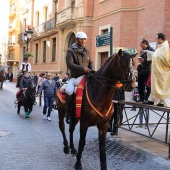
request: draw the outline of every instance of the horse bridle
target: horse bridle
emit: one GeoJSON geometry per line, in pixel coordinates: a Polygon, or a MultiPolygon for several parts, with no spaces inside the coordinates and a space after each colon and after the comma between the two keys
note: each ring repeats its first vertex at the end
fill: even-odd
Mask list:
{"type": "MultiPolygon", "coordinates": [[[[23,94],[26,99],[28,99],[25,94],[25,93],[28,89],[24,90],[23,89],[23,94]]],[[[37,95],[30,95],[30,98],[32,98],[36,96],[37,95]]]]}
{"type": "MultiPolygon", "coordinates": [[[[125,77],[122,69],[121,68],[122,72],[123,78],[122,80],[111,79],[103,78],[99,76],[97,76],[93,74],[90,73],[87,75],[87,79],[92,78],[93,78],[98,81],[100,82],[100,84],[105,86],[106,85],[112,87],[116,89],[121,89],[119,88],[115,85],[113,85],[109,83],[103,83],[103,81],[108,81],[115,82],[115,83],[119,81],[124,85],[120,88],[123,89],[127,88],[126,87],[126,83],[128,82],[132,82],[135,81],[135,77],[133,73],[133,71],[132,58],[130,58],[129,70],[129,74],[127,80],[125,77]]],[[[120,63],[122,62],[120,61],[119,61],[120,63]]],[[[121,67],[123,67],[122,65],[121,67]]]]}

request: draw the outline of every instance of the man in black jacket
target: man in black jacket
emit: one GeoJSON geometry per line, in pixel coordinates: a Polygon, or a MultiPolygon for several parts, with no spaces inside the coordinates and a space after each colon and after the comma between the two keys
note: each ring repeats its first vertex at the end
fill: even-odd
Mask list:
{"type": "Polygon", "coordinates": [[[20,82],[20,90],[17,96],[17,98],[18,100],[23,92],[23,90],[27,90],[25,89],[33,87],[33,83],[31,78],[29,77],[29,73],[28,72],[24,72],[24,76],[22,78],[20,82]]]}
{"type": "Polygon", "coordinates": [[[140,55],[139,59],[140,63],[137,68],[138,74],[138,87],[140,99],[136,102],[144,102],[142,101],[147,100],[150,94],[151,89],[149,88],[151,87],[147,87],[146,84],[151,71],[151,61],[148,61],[147,59],[147,55],[145,52],[142,56],[142,51],[144,50],[155,51],[151,46],[150,48],[148,41],[146,39],[142,39],[140,43],[140,45],[142,49],[140,53],[140,55]],[[146,88],[146,93],[145,91],[146,88]]]}
{"type": "Polygon", "coordinates": [[[87,35],[83,32],[77,32],[76,35],[76,43],[72,44],[68,50],[67,49],[66,59],[66,63],[69,70],[70,68],[70,73],[71,77],[65,90],[66,94],[66,109],[67,115],[66,120],[67,118],[67,123],[70,124],[72,123],[72,108],[74,96],[73,94],[74,90],[74,83],[75,79],[90,72],[93,68],[92,62],[90,58],[90,55],[88,50],[85,46],[85,42],[87,38],[87,35]]]}

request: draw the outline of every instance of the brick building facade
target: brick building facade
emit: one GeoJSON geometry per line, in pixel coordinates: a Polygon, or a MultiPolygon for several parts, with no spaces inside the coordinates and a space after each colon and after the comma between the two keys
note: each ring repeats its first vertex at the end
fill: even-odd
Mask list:
{"type": "MultiPolygon", "coordinates": [[[[96,47],[96,36],[107,33],[109,32],[111,27],[113,28],[113,46],[118,47],[135,48],[139,53],[140,49],[139,45],[141,38],[147,38],[153,45],[155,42],[155,37],[158,32],[164,32],[166,35],[168,40],[170,40],[170,31],[169,27],[170,23],[170,13],[168,9],[170,5],[170,1],[166,0],[152,0],[148,2],[147,0],[25,0],[25,2],[21,8],[23,12],[21,18],[21,28],[25,29],[27,25],[33,30],[33,34],[30,45],[29,50],[33,53],[34,57],[29,59],[32,65],[33,72],[46,72],[46,71],[58,73],[65,73],[67,69],[65,62],[66,51],[71,43],[75,42],[75,33],[78,31],[83,31],[87,33],[88,38],[86,42],[86,46],[90,51],[96,70],[100,68],[101,65],[110,54],[110,46],[107,45],[96,47]]],[[[19,41],[21,49],[20,54],[22,61],[23,52],[25,44],[22,40],[19,41]]],[[[20,37],[26,31],[21,29],[24,32],[21,32],[20,37]]]]}

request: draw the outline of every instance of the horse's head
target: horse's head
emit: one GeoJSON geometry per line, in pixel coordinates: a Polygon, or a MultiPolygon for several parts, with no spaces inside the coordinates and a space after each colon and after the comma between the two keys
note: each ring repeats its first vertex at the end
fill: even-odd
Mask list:
{"type": "Polygon", "coordinates": [[[134,58],[137,54],[130,55],[128,52],[122,51],[122,49],[120,49],[117,54],[117,62],[118,60],[117,65],[118,67],[117,68],[118,72],[122,74],[115,73],[118,75],[119,75],[119,80],[123,85],[124,90],[128,91],[132,91],[135,88],[136,84],[136,79],[134,75],[133,68],[133,56],[134,58]]]}
{"type": "Polygon", "coordinates": [[[36,88],[34,87],[29,87],[25,92],[25,97],[28,99],[35,101],[36,93],[36,88]]]}

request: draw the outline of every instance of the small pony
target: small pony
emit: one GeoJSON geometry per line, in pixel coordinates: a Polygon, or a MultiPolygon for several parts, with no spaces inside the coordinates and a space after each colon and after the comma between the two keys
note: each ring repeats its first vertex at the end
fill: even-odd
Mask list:
{"type": "Polygon", "coordinates": [[[30,113],[32,112],[34,103],[35,103],[36,95],[36,88],[34,87],[30,87],[23,91],[23,93],[20,98],[18,102],[18,106],[17,113],[20,114],[20,107],[23,106],[25,111],[26,118],[29,118],[30,113]]]}

